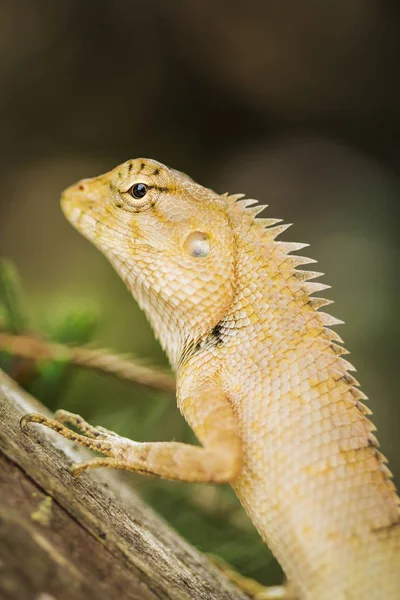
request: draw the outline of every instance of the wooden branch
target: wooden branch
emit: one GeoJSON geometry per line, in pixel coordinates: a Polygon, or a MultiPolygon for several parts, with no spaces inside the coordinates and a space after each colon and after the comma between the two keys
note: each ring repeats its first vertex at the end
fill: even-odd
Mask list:
{"type": "Polygon", "coordinates": [[[157,368],[148,366],[125,356],[111,353],[103,349],[94,349],[78,346],[70,346],[48,342],[36,337],[24,335],[14,335],[0,331],[0,349],[27,359],[38,360],[56,360],[61,358],[75,366],[113,376],[123,380],[137,383],[153,389],[164,391],[171,394],[175,395],[175,377],[157,368]]]}
{"type": "Polygon", "coordinates": [[[5,600],[84,600],[145,600],[166,599],[189,600],[243,600],[248,597],[233,587],[204,556],[183,540],[126,485],[116,473],[109,471],[92,472],[74,480],[69,471],[71,464],[86,460],[89,454],[46,428],[32,425],[27,435],[21,431],[19,421],[24,414],[37,411],[49,415],[47,409],[17,386],[14,381],[0,371],[0,599],[5,600]]]}

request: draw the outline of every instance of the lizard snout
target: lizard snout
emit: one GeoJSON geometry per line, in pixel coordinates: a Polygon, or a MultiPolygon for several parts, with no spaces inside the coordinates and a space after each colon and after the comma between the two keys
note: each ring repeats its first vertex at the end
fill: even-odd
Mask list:
{"type": "Polygon", "coordinates": [[[61,207],[68,220],[73,223],[79,218],[81,211],[89,192],[89,184],[88,186],[89,179],[83,179],[64,190],[61,196],[61,207]]]}

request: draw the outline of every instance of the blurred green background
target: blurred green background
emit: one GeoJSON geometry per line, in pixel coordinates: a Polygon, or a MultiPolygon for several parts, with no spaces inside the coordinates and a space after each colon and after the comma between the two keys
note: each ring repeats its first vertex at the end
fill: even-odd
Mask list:
{"type": "MultiPolygon", "coordinates": [[[[65,221],[59,209],[60,191],[80,178],[96,175],[131,157],[153,157],[182,171],[219,192],[243,192],[270,205],[269,215],[295,223],[284,238],[312,243],[310,251],[333,288],[329,295],[336,303],[330,312],[347,322],[340,330],[350,349],[365,392],[369,395],[379,438],[398,481],[400,476],[399,323],[399,251],[398,218],[400,159],[399,77],[400,55],[400,4],[389,0],[288,1],[250,0],[139,1],[135,0],[2,0],[0,7],[0,256],[12,259],[20,273],[28,300],[31,327],[41,328],[57,339],[73,341],[70,328],[91,332],[93,320],[99,319],[92,340],[99,345],[130,352],[164,366],[167,362],[143,316],[106,260],[65,221]]],[[[279,582],[280,572],[228,488],[187,485],[131,476],[129,480],[183,535],[203,550],[223,556],[245,573],[267,583],[279,582]]],[[[170,398],[91,374],[78,373],[65,380],[59,391],[36,382],[36,393],[53,408],[61,406],[136,440],[192,440],[191,434],[170,398]]]]}

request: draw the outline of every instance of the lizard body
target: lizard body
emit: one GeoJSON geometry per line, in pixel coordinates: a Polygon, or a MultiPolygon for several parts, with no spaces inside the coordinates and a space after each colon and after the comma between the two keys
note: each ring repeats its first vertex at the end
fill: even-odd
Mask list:
{"type": "Polygon", "coordinates": [[[78,425],[85,435],[78,436],[55,421],[37,417],[27,418],[55,428],[64,435],[107,455],[76,467],[76,472],[99,465],[123,468],[189,481],[230,482],[261,536],[279,560],[295,593],[300,600],[394,600],[400,597],[400,525],[399,500],[376,438],[363,399],[339,337],[330,327],[341,322],[320,310],[330,302],[312,295],[328,286],[311,281],[320,274],[298,268],[314,261],[291,254],[305,245],[275,240],[287,228],[276,220],[255,218],[263,208],[240,196],[219,195],[155,161],[136,158],[99,177],[82,181],[64,192],[61,205],[69,221],[107,256],[144,310],[177,375],[177,403],[203,447],[195,447],[173,442],[140,444],[105,432],[65,414],[59,419],[78,425]]]}

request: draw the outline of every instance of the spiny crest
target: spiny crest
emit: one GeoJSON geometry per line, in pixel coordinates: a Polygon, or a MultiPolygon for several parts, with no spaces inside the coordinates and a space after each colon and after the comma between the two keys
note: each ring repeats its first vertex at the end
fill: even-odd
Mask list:
{"type": "Polygon", "coordinates": [[[318,310],[334,302],[330,300],[314,296],[312,294],[329,288],[329,285],[311,281],[324,274],[316,271],[308,271],[298,268],[301,266],[318,262],[314,259],[291,254],[310,245],[303,243],[286,242],[276,241],[277,237],[285,231],[291,225],[282,223],[282,219],[256,218],[267,207],[259,204],[255,205],[255,200],[246,200],[243,194],[230,196],[226,195],[226,199],[231,201],[239,211],[241,218],[247,216],[247,221],[256,233],[258,238],[268,246],[272,242],[279,250],[283,258],[281,265],[283,272],[287,272],[289,277],[294,276],[302,283],[308,296],[308,306],[318,312],[320,322],[323,327],[323,333],[328,346],[331,352],[336,355],[336,366],[338,370],[338,379],[344,379],[348,385],[354,404],[363,416],[369,432],[369,444],[375,448],[375,456],[389,488],[395,490],[390,470],[386,466],[386,459],[378,449],[379,444],[373,433],[375,427],[367,417],[373,412],[362,402],[369,399],[359,388],[359,381],[350,373],[356,370],[352,364],[342,357],[349,352],[342,346],[344,340],[330,327],[343,324],[343,321],[325,312],[318,310]]]}
{"type": "Polygon", "coordinates": [[[299,281],[307,281],[313,279],[318,278],[323,275],[323,273],[314,271],[307,271],[298,269],[295,273],[296,277],[299,281]]]}
{"type": "Polygon", "coordinates": [[[309,302],[314,309],[317,310],[325,306],[327,306],[333,303],[333,300],[329,299],[326,299],[318,297],[312,297],[309,302]]]}
{"type": "MultiPolygon", "coordinates": [[[[258,205],[258,201],[254,199],[249,199],[243,198],[245,199],[239,199],[236,201],[237,205],[241,206],[244,208],[250,207],[251,206],[257,203],[258,205]]],[[[261,212],[262,208],[260,211],[261,212]]]]}
{"type": "MultiPolygon", "coordinates": [[[[256,218],[268,206],[259,204],[252,206],[258,201],[244,198],[244,194],[229,195],[227,194],[223,196],[239,210],[241,216],[246,216],[260,239],[267,244],[274,243],[284,257],[281,265],[288,277],[293,276],[303,284],[305,291],[309,297],[308,305],[316,311],[333,303],[334,301],[312,295],[331,287],[327,284],[311,281],[322,276],[322,272],[302,270],[298,267],[317,262],[315,259],[291,254],[310,246],[306,243],[276,241],[276,239],[289,228],[292,224],[282,223],[282,219],[256,218]]],[[[342,337],[329,328],[344,322],[324,312],[318,312],[321,323],[323,325],[326,338],[330,340],[332,349],[338,356],[348,352],[336,343],[343,343],[342,337]]],[[[351,364],[344,361],[347,365],[349,370],[354,370],[351,364]]]]}
{"type": "MultiPolygon", "coordinates": [[[[268,205],[259,205],[257,200],[244,198],[244,194],[236,194],[232,195],[224,194],[223,197],[230,201],[242,216],[246,216],[254,228],[259,238],[266,243],[274,242],[281,252],[286,257],[284,262],[287,269],[293,271],[298,280],[304,282],[306,292],[310,295],[316,292],[329,288],[330,286],[321,283],[309,282],[309,280],[317,278],[324,274],[314,271],[307,271],[298,269],[300,266],[317,262],[316,260],[307,257],[295,256],[291,256],[291,253],[296,252],[309,246],[307,243],[287,242],[277,241],[275,240],[293,224],[289,223],[282,223],[282,219],[266,218],[257,218],[258,215],[266,209],[268,205]],[[253,206],[256,202],[257,206],[253,206]]],[[[316,298],[315,304],[319,303],[319,307],[331,303],[331,301],[316,298]]]]}
{"type": "Polygon", "coordinates": [[[305,289],[309,296],[317,292],[323,291],[332,287],[329,285],[317,282],[309,282],[307,281],[304,285],[305,289]]]}
{"type": "Polygon", "coordinates": [[[288,228],[292,226],[292,223],[280,223],[282,224],[278,225],[265,229],[265,238],[269,240],[274,240],[280,235],[288,229],[288,228]]]}
{"type": "MultiPolygon", "coordinates": [[[[309,247],[309,243],[291,242],[283,242],[279,241],[275,243],[277,244],[277,245],[283,253],[288,254],[301,250],[307,247],[309,247]]],[[[276,235],[275,234],[272,239],[276,239],[276,235]]],[[[275,226],[272,230],[276,229],[275,226]]],[[[267,238],[270,239],[272,238],[267,238]]],[[[297,257],[292,257],[295,258],[297,257]]]]}

